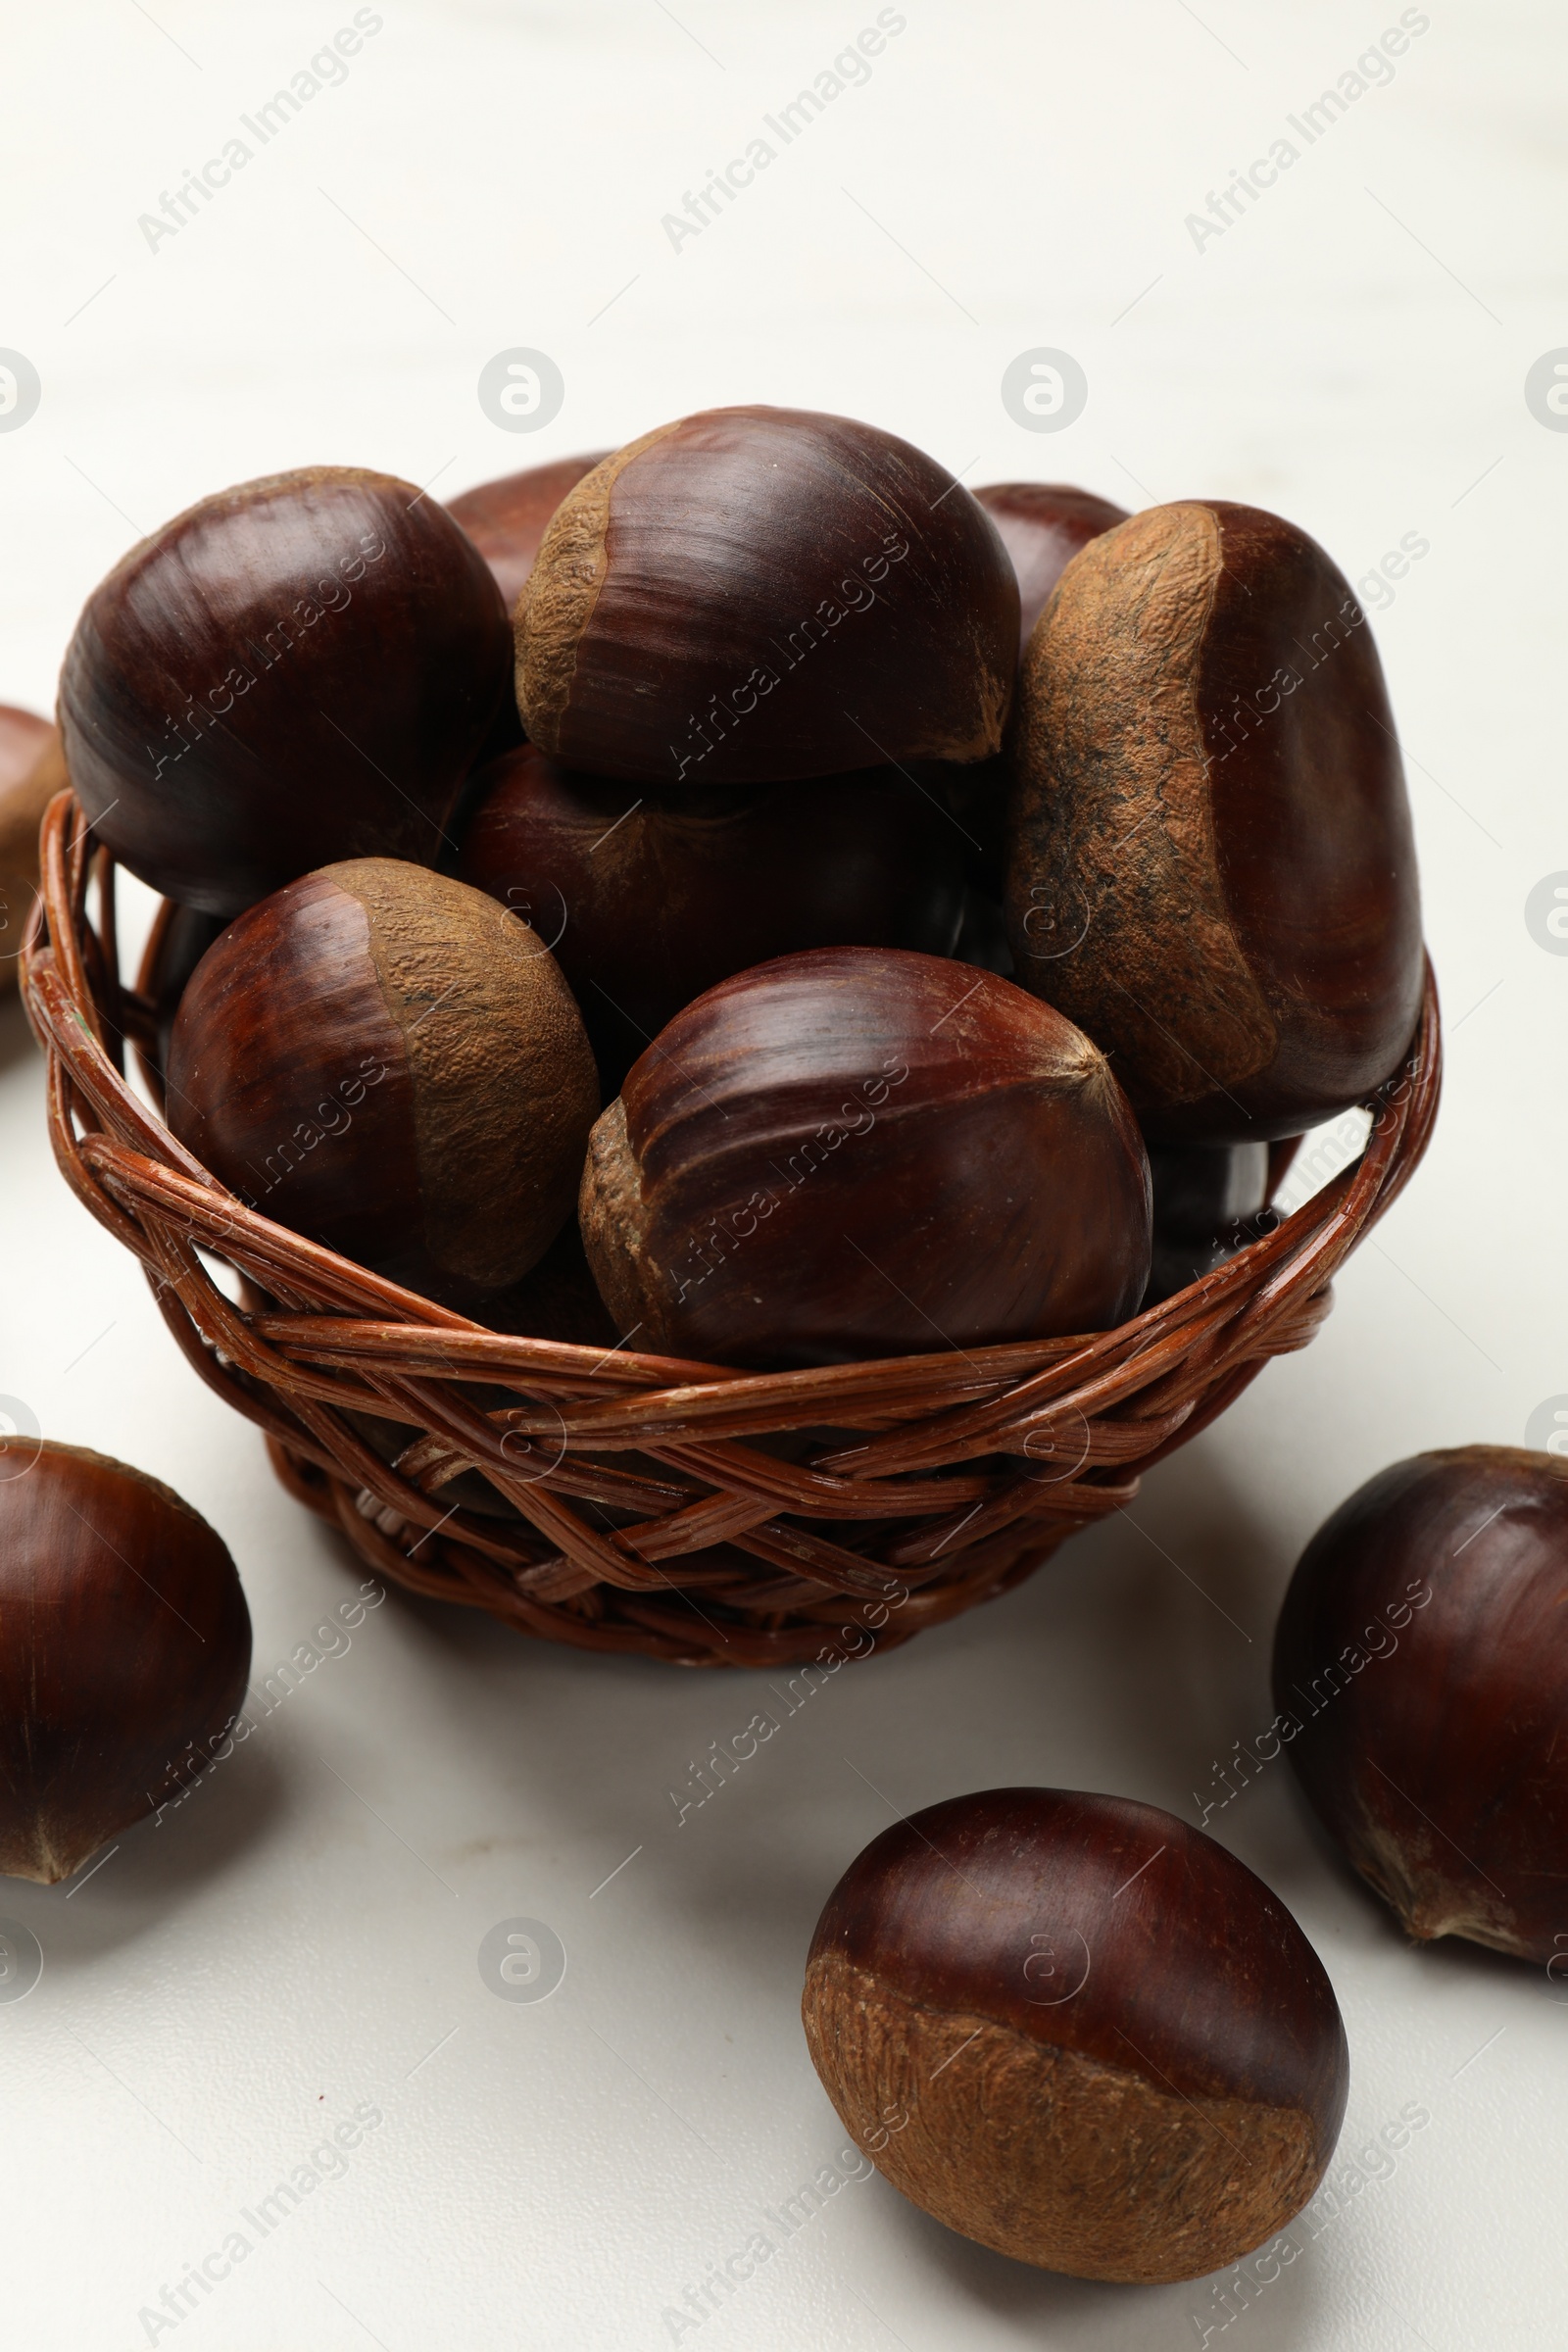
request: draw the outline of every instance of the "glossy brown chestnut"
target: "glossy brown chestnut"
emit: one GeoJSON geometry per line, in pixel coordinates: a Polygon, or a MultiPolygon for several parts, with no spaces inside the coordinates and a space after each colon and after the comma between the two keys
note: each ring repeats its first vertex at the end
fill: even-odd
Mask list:
{"type": "Polygon", "coordinates": [[[0,993],[16,985],[19,955],[38,886],[38,833],[42,815],[55,792],[68,784],[56,729],[46,720],[23,709],[0,705],[0,993]]]}
{"type": "Polygon", "coordinates": [[[1073,559],[1029,645],[1015,717],[1006,916],[1019,979],[1085,1027],[1109,1054],[1151,1138],[1244,1143],[1297,1133],[1360,1102],[1397,1067],[1415,1027],[1423,979],[1419,901],[1408,806],[1382,672],[1363,613],[1343,575],[1305,532],[1264,512],[1220,501],[1152,508],[1091,542],[1073,559]]]}
{"type": "Polygon", "coordinates": [[[1417,1939],[1455,1936],[1548,1966],[1568,1953],[1568,1464],[1551,1454],[1480,1445],[1418,1455],[1384,1469],[1343,1503],[1306,1546],[1285,1599],[1274,1646],[1274,1686],[1280,1735],[1307,1796],[1341,1849],[1417,1939]]]}
{"type": "Polygon", "coordinates": [[[1143,1304],[1150,1306],[1215,1270],[1246,1241],[1266,1229],[1257,1222],[1270,1198],[1271,1151],[1262,1143],[1232,1146],[1151,1145],[1150,1155],[1152,1186],[1152,1248],[1150,1285],[1143,1304]]]}
{"type": "Polygon", "coordinates": [[[129,869],[166,895],[207,911],[231,915],[303,873],[342,858],[383,856],[433,862],[458,790],[507,690],[511,643],[499,589],[483,558],[443,509],[395,477],[357,469],[320,466],[242,484],[196,505],[130,552],[88,600],[65,659],[60,710],[73,783],[97,835],[129,869]]]}
{"type": "Polygon", "coordinates": [[[168,1119],[178,1141],[251,1207],[408,1286],[459,1304],[514,1285],[539,1261],[571,1210],[598,1099],[592,1056],[572,996],[542,941],[486,896],[455,880],[389,859],[344,862],[301,879],[237,919],[197,964],[174,1020],[169,1066],[168,1119]]]}
{"type": "Polygon", "coordinates": [[[614,1094],[631,1063],[680,1009],[722,978],[779,955],[829,945],[887,946],[945,956],[954,949],[963,904],[962,836],[933,797],[897,768],[779,785],[658,795],[564,770],[528,745],[487,770],[475,811],[463,835],[457,872],[525,917],[552,948],[582,1008],[607,1097],[614,1094]]]}
{"type": "Polygon", "coordinates": [[[793,780],[923,757],[965,763],[998,751],[1016,667],[1017,585],[990,517],[942,466],[898,437],[854,420],[805,411],[746,407],[702,413],[647,433],[602,463],[567,494],[551,521],[516,612],[516,697],[528,736],[550,756],[587,772],[673,788],[793,780]]]}
{"type": "Polygon", "coordinates": [[[722,982],[675,1017],[638,1061],[593,1132],[579,1212],[590,1264],[617,1328],[656,1351],[786,1367],[1108,1328],[1136,1307],[1148,1275],[1148,1157],[1104,1056],[1069,1023],[999,977],[927,956],[848,946],[779,958],[722,982]]]}
{"type": "Polygon", "coordinates": [[[167,1800],[210,1760],[240,1708],[250,1666],[252,1626],[230,1553],[207,1522],[158,1480],[101,1454],[62,1444],[12,1437],[0,1451],[0,1871],[51,1884],[70,1876],[109,1838],[167,1800]]]}
{"type": "Polygon", "coordinates": [[[1161,1809],[1109,1796],[1041,1788],[1003,1788],[937,1803],[883,1833],[852,1864],[822,1911],[808,1960],[803,2019],[815,2069],[850,2134],[899,2190],[950,2228],[1012,2257],[1069,2275],[1130,2283],[1188,2279],[1234,2261],[1281,2229],[1312,2196],[1332,2153],[1347,2102],[1348,2062],[1341,2016],[1325,1970],[1287,1909],[1255,1876],[1212,1839],[1161,1809]]]}
{"type": "Polygon", "coordinates": [[[993,484],[977,489],[973,495],[992,516],[1015,569],[1020,592],[1020,656],[1063,569],[1084,544],[1129,518],[1127,510],[1094,494],[1069,485],[1024,482],[993,484]]]}
{"type": "Polygon", "coordinates": [[[509,615],[531,570],[545,530],[564,497],[610,453],[602,452],[558,460],[475,486],[448,502],[447,510],[481,553],[496,578],[509,615]]]}
{"type": "Polygon", "coordinates": [[[205,952],[226,929],[224,918],[166,901],[151,968],[143,977],[143,987],[155,1009],[154,1063],[160,1074],[167,1073],[173,1024],[185,988],[205,952]]]}

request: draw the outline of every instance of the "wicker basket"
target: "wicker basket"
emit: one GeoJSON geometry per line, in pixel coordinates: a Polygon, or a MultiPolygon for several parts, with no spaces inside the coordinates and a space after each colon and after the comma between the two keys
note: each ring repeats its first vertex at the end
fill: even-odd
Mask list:
{"type": "Polygon", "coordinates": [[[1439,1100],[1442,1044],[1430,970],[1418,1035],[1403,1070],[1381,1090],[1365,1152],[1298,1209],[1201,1281],[1107,1333],[765,1375],[494,1332],[416,1297],[247,1209],[180,1147],[124,1077],[127,1041],[150,1077],[158,1009],[148,992],[162,921],[134,992],[119,984],[112,862],[63,793],[43,822],[42,894],[23,965],[26,1007],[48,1057],[49,1126],[59,1166],[86,1207],[141,1259],[173,1338],[204,1381],[266,1433],[278,1476],[378,1573],[423,1594],[488,1610],[519,1631],[581,1647],[706,1665],[831,1664],[900,1641],[1020,1582],[1072,1532],[1131,1502],[1142,1471],[1209,1425],[1271,1356],[1305,1346],[1328,1310],[1333,1272],[1400,1190],[1425,1151],[1439,1100]],[[220,1264],[238,1277],[236,1301],[214,1276],[220,1264]]]}

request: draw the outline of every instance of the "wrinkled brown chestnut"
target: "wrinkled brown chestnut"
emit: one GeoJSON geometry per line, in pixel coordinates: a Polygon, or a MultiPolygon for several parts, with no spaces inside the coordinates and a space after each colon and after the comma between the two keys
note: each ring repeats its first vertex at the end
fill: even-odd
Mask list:
{"type": "Polygon", "coordinates": [[[598,1097],[592,1056],[573,999],[542,940],[482,893],[417,866],[366,858],[304,877],[236,920],[196,965],[174,1020],[168,1074],[168,1121],[179,1141],[251,1207],[408,1286],[459,1304],[514,1283],[537,1263],[570,1212],[598,1097]]]}
{"type": "MultiPolygon", "coordinates": [[[[1015,483],[987,486],[973,494],[994,521],[1016,572],[1020,593],[1020,660],[1039,616],[1066,564],[1087,541],[1127,519],[1126,510],[1067,485],[1015,483]]],[[[1004,887],[1007,800],[1011,781],[1010,765],[1004,754],[977,765],[944,771],[944,792],[957,821],[971,840],[971,879],[986,896],[1001,899],[1004,887]]]]}
{"type": "Polygon", "coordinates": [[[942,466],[898,437],[852,419],[797,410],[745,407],[702,413],[647,433],[602,463],[567,494],[551,521],[516,612],[516,698],[529,738],[550,756],[583,771],[671,788],[791,780],[920,757],[965,762],[998,751],[1016,667],[1017,587],[991,518],[942,466]]]}
{"type": "Polygon", "coordinates": [[[772,786],[658,795],[564,770],[529,745],[493,766],[480,783],[482,796],[463,836],[457,873],[524,916],[552,948],[582,1008],[607,1096],[615,1092],[625,1071],[676,1012],[716,982],[771,956],[827,945],[888,946],[946,956],[954,948],[963,904],[962,835],[932,797],[897,768],[772,786]]]}
{"type": "Polygon", "coordinates": [[[1069,485],[1024,482],[988,485],[977,489],[973,495],[992,516],[1015,569],[1020,591],[1020,656],[1062,571],[1084,544],[1129,518],[1127,510],[1094,494],[1069,485]]]}
{"type": "Polygon", "coordinates": [[[1339,2010],[1326,1971],[1287,1909],[1255,1876],[1214,1841],[1161,1809],[1109,1796],[1040,1788],[1003,1788],[938,1803],[883,1833],[858,1857],[830,1896],[810,1945],[802,2014],[816,2072],[853,2138],[898,2189],[952,2229],[1014,2258],[1074,2276],[1133,2283],[1188,2279],[1234,2261],[1282,2228],[1311,2198],[1334,2148],[1348,2094],[1348,2056],[1339,2010]]]}
{"type": "Polygon", "coordinates": [[[1474,1446],[1410,1457],[1380,1472],[1338,1508],[1305,1548],[1286,1597],[1275,1640],[1274,1688],[1281,1737],[1308,1798],[1342,1850],[1417,1939],[1455,1936],[1548,1966],[1568,1949],[1568,1465],[1552,1455],[1507,1446],[1474,1446]]]}
{"type": "Polygon", "coordinates": [[[131,551],[89,599],[65,659],[60,710],[71,775],[89,821],[122,863],[166,895],[207,911],[231,915],[303,873],[339,858],[375,855],[433,862],[459,787],[506,693],[511,644],[499,589],[482,557],[443,509],[405,481],[357,468],[316,467],[246,483],[201,502],[131,551]]]}
{"type": "Polygon", "coordinates": [[[1152,508],[1089,543],[1072,561],[1029,645],[1015,708],[1006,916],[1019,979],[1082,1025],[1108,1054],[1151,1138],[1242,1143],[1297,1133],[1360,1102],[1397,1066],[1415,1028],[1423,977],[1418,887],[1402,770],[1380,665],[1363,613],[1342,573],[1302,530],[1261,511],[1218,501],[1152,508]]]}
{"type": "Polygon", "coordinates": [[[1147,1154],[1104,1056],[1069,1023],[999,977],[922,955],[850,947],[782,957],[722,982],[675,1017],[638,1061],[593,1132],[579,1212],[591,1267],[617,1328],[654,1351],[744,1363],[803,1365],[1104,1329],[1135,1309],[1148,1276],[1150,1208],[1147,1154]]]}
{"type": "Polygon", "coordinates": [[[448,502],[447,510],[481,553],[496,578],[510,615],[535,561],[545,530],[564,497],[610,453],[601,451],[588,455],[558,460],[475,486],[448,502]]]}
{"type": "Polygon", "coordinates": [[[206,1521],[158,1480],[108,1457],[75,1446],[13,1437],[0,1449],[0,1871],[51,1884],[70,1876],[108,1839],[169,1799],[210,1760],[243,1701],[251,1655],[251,1625],[230,1553],[206,1521]]]}
{"type": "Polygon", "coordinates": [[[68,783],[56,729],[45,719],[17,707],[0,706],[0,993],[16,985],[20,951],[38,889],[38,833],[42,815],[54,794],[68,783]]]}

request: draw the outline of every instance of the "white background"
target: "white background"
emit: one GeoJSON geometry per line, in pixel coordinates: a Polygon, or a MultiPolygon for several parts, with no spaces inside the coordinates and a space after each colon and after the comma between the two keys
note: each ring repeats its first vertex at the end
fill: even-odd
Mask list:
{"type": "MultiPolygon", "coordinates": [[[[161,2342],[237,2352],[708,2346],[1177,2348],[1222,2318],[1209,2285],[1113,2289],[1038,2275],[946,2235],[877,2179],[850,2184],[706,2324],[674,2338],[662,2314],[844,2144],[796,2019],[803,1957],[819,1905],[851,1855],[900,1812],[971,1788],[1024,1781],[1118,1790],[1194,1817],[1217,1757],[1266,1728],[1268,1637],[1299,1546],[1340,1497],[1391,1458],[1469,1439],[1522,1443],[1531,1412],[1568,1387],[1562,1209],[1567,966],[1526,931],[1526,894],[1568,861],[1560,722],[1567,444],[1526,410],[1526,368],[1568,337],[1561,241],[1568,21],[1552,0],[1432,0],[1429,31],[1241,220],[1199,250],[1184,221],[1398,19],[1393,0],[906,1],[906,29],[720,220],[674,252],[660,221],[875,18],[869,2],[387,0],[364,52],[181,232],[150,251],[136,221],[351,19],[348,4],[3,0],[1,337],[40,370],[39,413],[0,443],[0,698],[45,707],[81,598],[138,532],[228,481],[310,462],[361,463],[459,488],[709,405],[756,399],[846,410],[906,433],[968,478],[1066,477],[1132,505],[1197,492],[1267,504],[1305,524],[1357,579],[1411,531],[1431,542],[1375,622],[1404,735],[1450,1065],[1437,1141],[1406,1200],[1347,1270],[1324,1334],[1016,1595],[839,1678],[680,1828],[668,1789],[766,1700],[760,1679],[588,1659],[394,1594],[163,1827],[142,1826],[78,1892],[6,1882],[0,1901],[45,1947],[38,1989],[0,2012],[6,2341],[24,2352],[114,2352],[151,2340],[138,2316],[361,2101],[384,2115],[354,2156],[161,2342]],[[480,367],[513,345],[542,347],[564,371],[563,414],[531,440],[499,431],[475,400],[480,367]],[[517,1914],[548,1921],[568,1951],[565,1983],[539,2006],[494,1998],[475,1964],[485,1931],[517,1914]],[[1088,410],[1056,438],[1021,431],[1000,403],[1003,368],[1037,345],[1067,348],[1088,371],[1088,410]]],[[[1280,1762],[1209,1826],[1285,1897],[1333,1974],[1353,2056],[1343,2161],[1409,2102],[1432,2121],[1215,2343],[1298,2352],[1568,2344],[1568,2236],[1562,2228],[1568,1997],[1537,1972],[1461,1946],[1415,1952],[1317,1838],[1280,1762]]],[[[73,1202],[46,1153],[40,1070],[14,1002],[0,1009],[5,1260],[1,1383],[55,1436],[116,1452],[175,1484],[233,1546],[256,1617],[258,1677],[306,1639],[362,1573],[273,1483],[257,1437],[196,1383],[158,1322],[137,1267],[73,1202]]]]}

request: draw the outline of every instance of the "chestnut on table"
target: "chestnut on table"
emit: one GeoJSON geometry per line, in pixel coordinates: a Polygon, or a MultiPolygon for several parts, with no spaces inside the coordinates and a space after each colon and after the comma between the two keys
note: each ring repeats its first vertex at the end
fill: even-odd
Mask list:
{"type": "Polygon", "coordinates": [[[203,1766],[240,1709],[250,1668],[252,1626],[229,1551],[206,1521],[158,1480],[101,1454],[58,1443],[12,1437],[4,1442],[7,1474],[0,1481],[0,1871],[52,1885],[72,1874],[111,1838],[169,1799],[203,1766]]]}
{"type": "Polygon", "coordinates": [[[1381,1471],[1341,1505],[1306,1546],[1287,1593],[1275,1638],[1274,1704],[1292,1730],[1286,1749],[1308,1799],[1343,1852],[1417,1940],[1452,1935],[1544,1965],[1568,1952],[1568,1463],[1525,1448],[1479,1445],[1417,1455],[1381,1471]]]}
{"type": "Polygon", "coordinates": [[[1348,2099],[1348,2058],[1341,2016],[1325,1970],[1288,1910],[1252,1873],[1205,1835],[1158,1808],[1109,1796],[1041,1788],[1004,1788],[939,1802],[882,1833],[850,1866],[820,1915],[808,1961],[802,2019],[817,2075],[851,2135],[895,2186],[948,2227],[1014,2258],[1075,2276],[1132,2283],[1189,2279],[1237,2260],[1286,2225],[1313,2195],[1332,2154],[1348,2099]]]}

